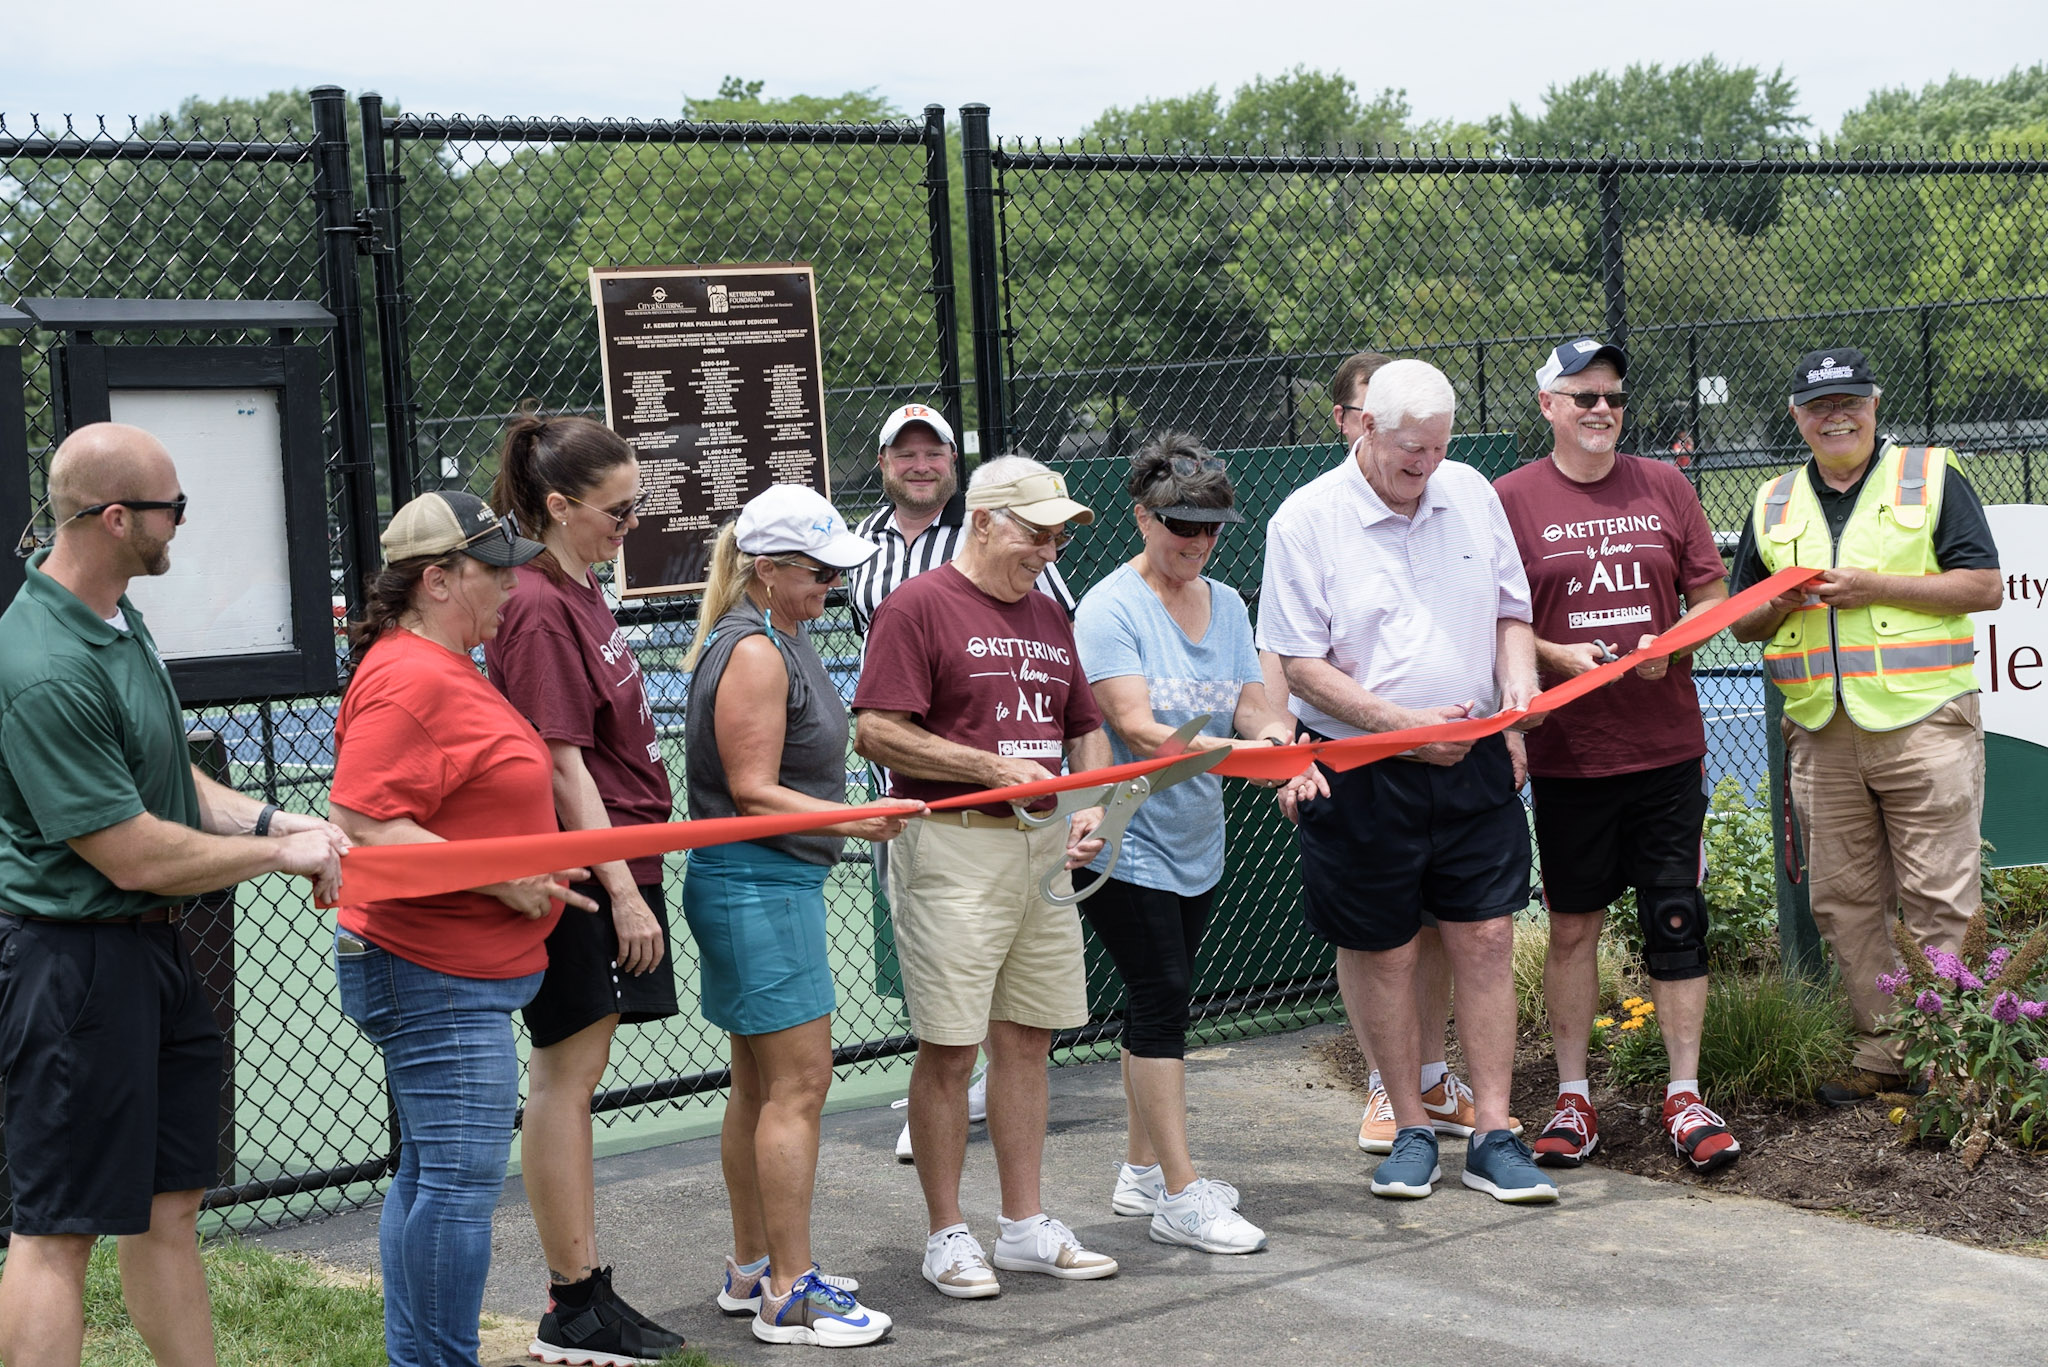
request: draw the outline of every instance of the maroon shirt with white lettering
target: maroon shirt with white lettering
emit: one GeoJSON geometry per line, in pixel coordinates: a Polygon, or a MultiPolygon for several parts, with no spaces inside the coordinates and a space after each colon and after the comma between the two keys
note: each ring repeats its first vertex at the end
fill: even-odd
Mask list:
{"type": "MultiPolygon", "coordinates": [[[[990,753],[1036,760],[1053,776],[1061,773],[1065,742],[1100,728],[1104,721],[1079,665],[1072,629],[1064,611],[1048,596],[1033,591],[1012,604],[987,595],[951,563],[910,579],[882,600],[870,624],[853,710],[900,711],[938,737],[990,753]]],[[[892,772],[891,796],[930,802],[978,790],[981,785],[919,779],[892,772]]],[[[1007,805],[981,809],[1009,816],[1007,805]]]]}
{"type": "MultiPolygon", "coordinates": [[[[1502,476],[1494,486],[1507,513],[1529,579],[1536,636],[1555,643],[1605,642],[1620,654],[1634,649],[1643,635],[1666,631],[1682,615],[1680,593],[1719,581],[1725,573],[1699,499],[1682,473],[1657,461],[1619,453],[1614,468],[1598,482],[1575,483],[1548,456],[1502,476]]],[[[1705,736],[1688,658],[1675,661],[1663,678],[1649,681],[1630,671],[1611,684],[1567,705],[1526,735],[1530,772],[1543,777],[1595,777],[1636,772],[1705,756],[1705,736]]],[[[1546,688],[1562,680],[1545,672],[1538,680],[1546,688]]]]}
{"type": "MultiPolygon", "coordinates": [[[[640,666],[596,583],[556,582],[531,562],[516,569],[517,585],[501,610],[498,635],[484,646],[489,679],[535,727],[544,740],[577,746],[614,827],[668,822],[673,812],[672,792],[640,666]]],[[[636,885],[661,881],[663,857],[653,856],[627,862],[636,885]]]]}

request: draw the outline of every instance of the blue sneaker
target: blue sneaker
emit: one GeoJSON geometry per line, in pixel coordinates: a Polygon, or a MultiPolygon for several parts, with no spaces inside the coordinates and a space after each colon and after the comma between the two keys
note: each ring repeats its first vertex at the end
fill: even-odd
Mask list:
{"type": "Polygon", "coordinates": [[[1420,1199],[1429,1196],[1441,1175],[1438,1159],[1438,1144],[1432,1127],[1426,1125],[1400,1128],[1394,1138],[1390,1155],[1375,1168],[1370,1190],[1374,1195],[1404,1199],[1420,1199]]]}
{"type": "Polygon", "coordinates": [[[872,1343],[888,1332],[893,1322],[887,1314],[861,1306],[852,1294],[830,1285],[814,1270],[799,1277],[785,1297],[773,1297],[763,1285],[761,1303],[751,1327],[754,1337],[764,1342],[809,1344],[824,1347],[849,1347],[872,1343]]]}
{"type": "Polygon", "coordinates": [[[1530,1148],[1509,1131],[1497,1130],[1474,1136],[1468,1147],[1463,1185],[1491,1194],[1497,1200],[1508,1203],[1548,1203],[1558,1200],[1558,1187],[1536,1164],[1530,1148]]]}

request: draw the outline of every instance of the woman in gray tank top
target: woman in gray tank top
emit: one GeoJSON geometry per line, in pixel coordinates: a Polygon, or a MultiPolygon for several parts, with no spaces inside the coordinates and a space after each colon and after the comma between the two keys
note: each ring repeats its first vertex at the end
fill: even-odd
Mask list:
{"type": "MultiPolygon", "coordinates": [[[[699,849],[689,855],[681,903],[699,951],[701,1004],[706,1018],[730,1034],[732,1082],[720,1141],[735,1234],[717,1304],[728,1313],[753,1313],[752,1333],[763,1341],[849,1346],[872,1342],[888,1331],[890,1318],[855,1301],[853,1279],[826,1276],[813,1260],[808,1233],[822,1109],[832,1076],[831,1013],[836,1001],[828,951],[824,883],[847,837],[887,841],[924,805],[901,800],[902,816],[863,818],[809,832],[699,849]]],[[[779,484],[749,502],[716,539],[695,642],[684,666],[692,671],[686,717],[686,776],[692,819],[827,811],[844,807],[848,720],[845,708],[802,624],[820,616],[831,584],[875,553],[815,491],[779,484]]]]}

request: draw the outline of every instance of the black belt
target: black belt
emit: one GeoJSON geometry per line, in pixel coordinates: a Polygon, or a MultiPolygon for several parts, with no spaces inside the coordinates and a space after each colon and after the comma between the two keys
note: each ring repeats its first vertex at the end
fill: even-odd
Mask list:
{"type": "Polygon", "coordinates": [[[184,919],[185,907],[180,905],[153,908],[134,916],[109,917],[61,918],[11,911],[0,911],[0,915],[22,922],[74,926],[159,924],[180,922],[184,919]]]}

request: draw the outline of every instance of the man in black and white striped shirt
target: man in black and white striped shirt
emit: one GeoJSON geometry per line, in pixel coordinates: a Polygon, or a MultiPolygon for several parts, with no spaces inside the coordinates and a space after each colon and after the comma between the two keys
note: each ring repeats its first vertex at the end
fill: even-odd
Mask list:
{"type": "MultiPolygon", "coordinates": [[[[864,634],[880,601],[908,579],[952,561],[962,537],[966,519],[965,495],[960,491],[954,433],[937,409],[911,403],[893,411],[881,429],[879,459],[883,488],[890,502],[861,521],[853,532],[881,548],[879,553],[848,576],[847,597],[858,627],[864,634]]],[[[1035,586],[1073,616],[1076,602],[1055,566],[1048,567],[1035,586]]]]}

